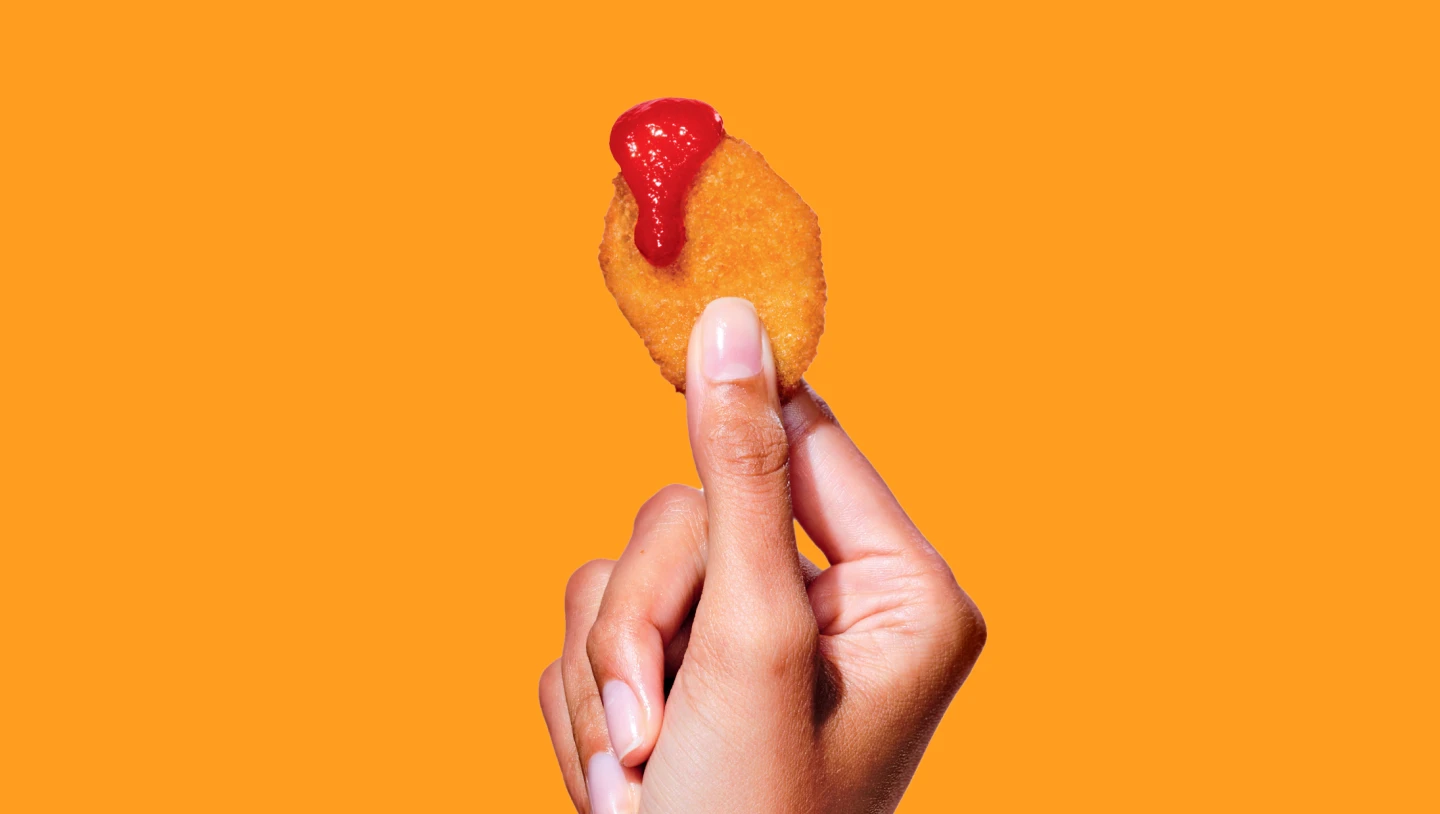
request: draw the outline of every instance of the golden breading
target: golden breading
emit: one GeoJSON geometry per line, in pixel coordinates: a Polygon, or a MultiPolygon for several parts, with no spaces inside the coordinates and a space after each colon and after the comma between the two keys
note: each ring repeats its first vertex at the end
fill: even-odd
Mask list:
{"type": "Polygon", "coordinates": [[[824,327],[825,286],[822,269],[819,223],[815,214],[793,189],[746,142],[726,136],[702,167],[687,197],[685,220],[686,242],[676,262],[667,267],[653,267],[637,250],[633,236],[638,213],[637,203],[622,176],[615,178],[616,191],[607,214],[599,258],[606,283],[625,317],[639,333],[665,378],[683,392],[685,384],[687,348],[692,328],[708,303],[723,296],[743,297],[752,302],[771,339],[781,391],[792,392],[813,359],[824,327]]]}

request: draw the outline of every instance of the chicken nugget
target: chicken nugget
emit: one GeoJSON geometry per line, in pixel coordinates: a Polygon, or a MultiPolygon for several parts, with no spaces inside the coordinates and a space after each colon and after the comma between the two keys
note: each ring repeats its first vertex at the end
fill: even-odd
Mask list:
{"type": "Polygon", "coordinates": [[[818,219],[808,205],[747,143],[726,135],[719,115],[705,103],[683,99],[661,99],[636,106],[619,118],[611,135],[611,149],[622,168],[608,212],[599,257],[607,287],[668,381],[683,393],[690,331],[708,303],[720,297],[743,297],[753,304],[770,337],[781,392],[793,392],[816,354],[824,325],[825,290],[818,219]],[[646,191],[638,200],[631,184],[646,191]]]}

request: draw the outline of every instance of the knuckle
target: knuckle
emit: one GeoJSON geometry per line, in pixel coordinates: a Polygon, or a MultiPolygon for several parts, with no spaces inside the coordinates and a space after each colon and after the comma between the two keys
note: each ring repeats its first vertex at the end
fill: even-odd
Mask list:
{"type": "Polygon", "coordinates": [[[982,614],[974,602],[961,590],[961,600],[957,603],[955,623],[962,639],[967,645],[967,650],[977,654],[983,647],[988,637],[988,629],[982,614]]]}
{"type": "Polygon", "coordinates": [[[985,621],[976,604],[959,585],[951,569],[932,544],[920,538],[928,555],[920,558],[915,572],[927,612],[926,627],[930,632],[929,658],[942,667],[943,674],[953,681],[964,681],[987,641],[988,633],[985,621]]]}
{"type": "Polygon", "coordinates": [[[682,526],[690,530],[695,538],[703,540],[708,514],[704,496],[698,489],[686,485],[672,484],[663,488],[643,504],[635,519],[635,530],[638,536],[644,530],[670,524],[682,526]]]}
{"type": "Polygon", "coordinates": [[[549,697],[554,695],[562,679],[561,672],[561,661],[558,659],[553,661],[542,671],[539,682],[539,695],[543,705],[549,697]]]}
{"type": "Polygon", "coordinates": [[[565,597],[567,609],[576,607],[596,591],[603,589],[615,564],[609,560],[597,559],[583,565],[572,574],[567,583],[565,597]]]}
{"type": "Polygon", "coordinates": [[[965,675],[978,657],[988,638],[988,630],[983,616],[974,602],[951,578],[942,606],[942,640],[945,646],[947,668],[951,674],[965,675]]]}
{"type": "Polygon", "coordinates": [[[661,489],[644,503],[637,514],[637,524],[648,517],[673,512],[684,512],[704,509],[704,498],[698,489],[680,484],[670,484],[661,489]]]}
{"type": "Polygon", "coordinates": [[[741,413],[722,409],[708,428],[705,437],[708,450],[716,466],[725,471],[753,477],[765,477],[782,471],[787,464],[789,448],[786,431],[780,419],[773,412],[741,413]]]}
{"type": "Polygon", "coordinates": [[[604,662],[606,658],[617,652],[622,646],[622,642],[626,638],[624,625],[614,618],[602,614],[592,627],[586,641],[586,653],[592,665],[604,662]]]}

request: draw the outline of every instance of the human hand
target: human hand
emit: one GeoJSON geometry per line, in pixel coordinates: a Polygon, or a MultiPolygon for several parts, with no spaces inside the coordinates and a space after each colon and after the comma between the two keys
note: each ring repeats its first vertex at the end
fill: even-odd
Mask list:
{"type": "Polygon", "coordinates": [[[567,787],[580,814],[648,812],[873,812],[894,810],[950,700],[968,674],[986,640],[984,621],[941,557],[916,529],[881,479],[808,386],[781,407],[768,339],[749,302],[728,298],[711,302],[691,336],[686,393],[690,441],[704,492],[675,485],[662,490],[640,509],[629,544],[618,562],[596,560],[575,571],[566,590],[566,635],[562,658],[545,669],[540,686],[541,704],[567,787]],[[797,553],[793,521],[798,520],[832,565],[823,571],[797,553]]]}

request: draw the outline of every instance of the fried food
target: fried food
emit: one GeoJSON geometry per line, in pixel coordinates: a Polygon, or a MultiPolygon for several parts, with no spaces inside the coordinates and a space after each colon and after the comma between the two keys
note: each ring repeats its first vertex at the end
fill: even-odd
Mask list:
{"type": "Polygon", "coordinates": [[[686,198],[684,220],[685,242],[675,262],[662,268],[651,265],[637,248],[634,233],[640,209],[623,175],[615,178],[616,191],[606,216],[599,258],[606,284],[629,323],[640,335],[664,377],[682,393],[685,386],[687,350],[691,330],[708,303],[720,297],[743,297],[753,304],[770,337],[781,391],[794,391],[815,356],[824,326],[825,289],[818,218],[802,199],[747,143],[726,135],[702,166],[686,198]]]}

